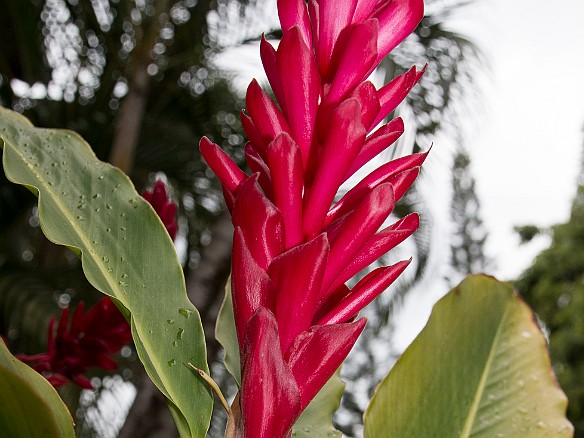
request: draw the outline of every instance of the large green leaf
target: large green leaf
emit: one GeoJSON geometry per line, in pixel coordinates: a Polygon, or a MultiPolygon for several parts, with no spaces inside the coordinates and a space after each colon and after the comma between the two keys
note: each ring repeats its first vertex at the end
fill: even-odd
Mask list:
{"type": "Polygon", "coordinates": [[[67,408],[55,390],[48,381],[35,371],[12,356],[3,342],[0,338],[0,436],[13,438],[44,437],[74,438],[73,421],[67,408]]]}
{"type": "Polygon", "coordinates": [[[228,279],[225,290],[225,296],[216,321],[215,334],[217,340],[224,349],[224,363],[227,370],[234,378],[238,386],[241,386],[240,356],[235,324],[231,290],[230,283],[230,279],[228,279]]]}
{"type": "Polygon", "coordinates": [[[149,375],[173,406],[174,417],[179,420],[183,436],[204,437],[209,424],[212,407],[212,397],[204,382],[187,364],[191,363],[207,371],[205,343],[199,314],[187,298],[183,274],[171,240],[151,206],[138,195],[127,176],[115,168],[98,160],[87,143],[74,132],[33,128],[28,120],[16,113],[0,108],[0,137],[4,140],[3,165],[8,180],[26,186],[38,195],[40,223],[44,233],[53,242],[71,247],[80,254],[85,275],[98,290],[117,299],[130,312],[132,332],[138,353],[149,375]]]}
{"type": "Polygon", "coordinates": [[[364,417],[365,438],[483,437],[487,438],[572,436],[573,428],[565,418],[566,398],[556,383],[552,373],[545,340],[535,321],[533,314],[509,285],[485,276],[470,276],[437,303],[434,308],[428,324],[377,388],[364,417]]]}
{"type": "MultiPolygon", "coordinates": [[[[299,438],[322,437],[341,437],[341,432],[335,429],[332,423],[332,416],[339,406],[345,385],[340,378],[340,369],[325,385],[304,411],[293,427],[292,436],[299,438]]],[[[215,333],[217,339],[223,347],[225,353],[224,364],[239,386],[241,384],[240,365],[240,355],[235,326],[230,281],[226,285],[225,296],[217,320],[215,333]]]]}

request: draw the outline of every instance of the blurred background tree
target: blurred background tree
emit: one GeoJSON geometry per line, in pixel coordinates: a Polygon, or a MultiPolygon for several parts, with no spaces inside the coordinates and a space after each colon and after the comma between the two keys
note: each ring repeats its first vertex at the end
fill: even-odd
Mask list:
{"type": "Polygon", "coordinates": [[[535,311],[548,336],[550,353],[553,369],[560,385],[568,397],[568,418],[574,425],[576,438],[584,437],[584,255],[584,155],[583,153],[577,192],[573,202],[569,220],[565,223],[554,226],[551,230],[551,246],[539,254],[531,267],[526,270],[514,284],[526,301],[535,311]]]}
{"type": "MultiPolygon", "coordinates": [[[[242,90],[232,84],[243,57],[229,57],[229,68],[218,68],[217,57],[228,49],[252,44],[257,53],[257,37],[274,21],[274,1],[262,0],[0,0],[0,41],[7,42],[0,51],[0,104],[25,114],[36,126],[76,130],[90,143],[99,158],[110,162],[129,174],[139,191],[150,186],[157,175],[166,179],[179,206],[179,234],[175,244],[184,268],[189,296],[200,312],[208,339],[209,361],[216,362],[219,349],[213,337],[214,323],[230,267],[231,225],[223,204],[220,185],[201,160],[197,145],[203,134],[220,144],[240,164],[245,167],[239,111],[243,107],[242,90]]],[[[0,173],[0,331],[15,352],[35,353],[45,349],[48,320],[61,309],[83,301],[91,305],[101,297],[84,279],[78,261],[69,251],[51,244],[42,236],[34,198],[25,190],[8,182],[0,173]]],[[[415,65],[429,64],[426,74],[394,116],[404,116],[409,132],[385,159],[414,150],[427,149],[438,130],[460,132],[460,117],[475,98],[474,75],[482,64],[481,55],[471,42],[446,27],[452,13],[472,0],[426,0],[426,16],[416,31],[383,64],[377,76],[385,82],[415,65]]],[[[131,349],[124,350],[120,376],[106,377],[96,373],[96,392],[82,392],[69,386],[60,391],[76,416],[78,436],[152,437],[177,435],[163,399],[143,371],[131,349]],[[133,386],[139,394],[130,409],[133,386]],[[121,432],[125,409],[130,411],[121,432]]],[[[354,381],[346,395],[338,423],[348,437],[358,435],[363,409],[377,382],[395,360],[387,357],[394,306],[425,273],[432,243],[430,212],[425,211],[419,191],[413,190],[396,209],[394,220],[412,211],[423,211],[422,227],[408,248],[381,261],[386,264],[417,252],[415,270],[391,295],[385,294],[366,312],[371,324],[346,368],[346,376],[354,381]]],[[[221,424],[212,427],[209,436],[220,436],[221,424]]],[[[270,33],[276,39],[281,33],[274,27],[270,33]]],[[[216,364],[212,367],[221,376],[221,368],[216,364]]]]}
{"type": "Polygon", "coordinates": [[[452,199],[450,208],[451,224],[453,228],[450,239],[451,251],[449,270],[447,279],[451,287],[456,286],[466,275],[486,272],[489,265],[489,261],[485,253],[485,245],[488,235],[481,218],[480,211],[480,202],[476,192],[476,183],[472,172],[470,156],[464,146],[459,145],[455,153],[452,168],[452,199]]]}

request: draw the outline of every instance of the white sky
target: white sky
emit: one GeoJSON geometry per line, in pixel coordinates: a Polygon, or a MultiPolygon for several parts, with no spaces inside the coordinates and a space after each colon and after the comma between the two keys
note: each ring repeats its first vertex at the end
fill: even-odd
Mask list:
{"type": "MultiPolygon", "coordinates": [[[[549,226],[567,220],[575,191],[583,140],[584,112],[584,0],[481,0],[462,10],[451,27],[470,37],[487,55],[492,70],[481,82],[487,109],[473,141],[469,145],[482,208],[482,215],[490,234],[487,251],[496,263],[491,273],[502,279],[514,279],[529,265],[535,255],[550,242],[542,238],[522,247],[512,230],[514,225],[533,223],[539,226],[549,226]]],[[[425,290],[421,288],[409,296],[397,323],[396,343],[398,348],[404,348],[425,324],[432,304],[445,290],[431,286],[425,290]]],[[[433,152],[441,146],[436,142],[433,152]]]]}

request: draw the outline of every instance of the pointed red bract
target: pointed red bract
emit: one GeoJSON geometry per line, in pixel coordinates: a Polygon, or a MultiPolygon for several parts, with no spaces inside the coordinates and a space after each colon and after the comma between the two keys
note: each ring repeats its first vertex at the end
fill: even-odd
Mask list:
{"type": "Polygon", "coordinates": [[[242,351],[242,385],[240,394],[241,409],[245,434],[245,438],[258,437],[284,437],[289,433],[294,422],[298,417],[301,410],[300,391],[291,370],[284,361],[280,346],[276,319],[270,311],[261,306],[249,320],[245,334],[245,340],[242,351]]]}

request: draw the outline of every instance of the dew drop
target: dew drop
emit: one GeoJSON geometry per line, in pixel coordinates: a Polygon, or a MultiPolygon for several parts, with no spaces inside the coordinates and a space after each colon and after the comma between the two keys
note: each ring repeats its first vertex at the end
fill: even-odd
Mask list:
{"type": "Polygon", "coordinates": [[[172,359],[168,361],[168,366],[171,367],[175,365],[176,365],[176,360],[174,359],[172,359]]]}
{"type": "Polygon", "coordinates": [[[109,232],[107,233],[111,232],[111,228],[107,227],[109,228],[106,228],[106,232],[109,232]]]}
{"type": "Polygon", "coordinates": [[[109,204],[106,204],[106,209],[111,210],[112,208],[113,207],[109,204]]]}
{"type": "Polygon", "coordinates": [[[541,420],[536,423],[536,427],[539,429],[547,429],[548,427],[546,423],[542,420],[541,420]]]}
{"type": "Polygon", "coordinates": [[[167,320],[167,323],[170,324],[174,324],[175,322],[175,320],[171,318],[167,320]]]}
{"type": "Polygon", "coordinates": [[[179,328],[177,332],[176,338],[179,340],[182,339],[183,333],[184,333],[184,329],[180,328],[179,328]]]}
{"type": "Polygon", "coordinates": [[[107,256],[103,256],[102,259],[105,263],[108,263],[109,261],[109,257],[107,256]]]}
{"type": "Polygon", "coordinates": [[[120,230],[125,231],[126,231],[126,227],[120,227],[120,230]]]}
{"type": "Polygon", "coordinates": [[[192,310],[184,308],[180,308],[179,310],[179,314],[180,314],[184,317],[188,319],[194,312],[192,310]]]}
{"type": "Polygon", "coordinates": [[[104,175],[100,175],[98,178],[99,180],[103,180],[104,179],[104,175]]]}
{"type": "Polygon", "coordinates": [[[128,285],[128,283],[123,281],[119,281],[118,284],[122,287],[127,287],[128,285]]]}
{"type": "Polygon", "coordinates": [[[97,193],[93,195],[92,196],[93,199],[97,199],[101,197],[101,194],[97,193]]]}
{"type": "Polygon", "coordinates": [[[124,279],[128,278],[128,274],[125,273],[121,275],[121,278],[124,279]]]}
{"type": "Polygon", "coordinates": [[[178,343],[177,341],[173,341],[172,344],[174,347],[177,347],[178,343]]]}

